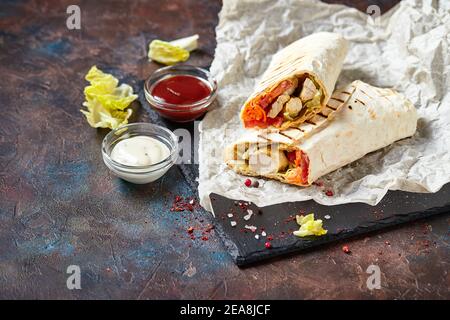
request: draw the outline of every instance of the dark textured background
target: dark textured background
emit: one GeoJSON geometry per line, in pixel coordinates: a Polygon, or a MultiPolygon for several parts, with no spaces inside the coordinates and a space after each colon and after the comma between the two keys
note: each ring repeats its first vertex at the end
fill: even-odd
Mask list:
{"type": "MultiPolygon", "coordinates": [[[[244,269],[237,268],[225,251],[214,230],[209,233],[207,241],[200,240],[201,232],[195,231],[196,240],[191,240],[185,229],[191,226],[205,229],[209,218],[200,211],[177,213],[169,212],[175,195],[194,196],[193,191],[185,181],[178,167],[174,167],[158,182],[145,186],[135,186],[112,177],[101,161],[100,144],[106,131],[90,129],[79,112],[83,98],[84,76],[93,63],[139,90],[144,79],[159,66],[148,62],[146,57],[148,43],[152,38],[171,39],[196,33],[200,34],[200,49],[194,53],[189,63],[208,67],[213,57],[215,45],[214,30],[221,5],[220,1],[79,1],[82,13],[82,30],[70,31],[65,27],[66,9],[73,1],[24,1],[0,1],[0,73],[3,77],[0,89],[0,298],[128,298],[132,299],[175,298],[345,298],[449,298],[449,215],[422,221],[348,242],[353,254],[347,255],[341,251],[342,242],[299,255],[244,269]],[[379,265],[382,272],[382,290],[369,291],[366,287],[366,267],[371,264],[379,265]],[[66,287],[66,267],[73,264],[80,265],[82,274],[82,289],[70,291],[66,287]]],[[[346,3],[364,11],[368,4],[379,4],[385,11],[396,1],[326,1],[346,3]]],[[[140,121],[151,121],[144,107],[137,116],[140,121]]]]}

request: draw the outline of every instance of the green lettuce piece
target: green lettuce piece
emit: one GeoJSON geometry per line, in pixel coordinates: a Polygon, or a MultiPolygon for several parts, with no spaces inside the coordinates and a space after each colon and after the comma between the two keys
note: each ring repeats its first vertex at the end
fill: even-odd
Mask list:
{"type": "Polygon", "coordinates": [[[327,230],[323,229],[322,224],[323,224],[322,220],[319,219],[315,220],[314,218],[314,214],[312,213],[305,216],[301,215],[301,216],[297,215],[296,218],[297,224],[301,225],[300,226],[300,229],[296,231],[293,232],[294,235],[299,237],[312,236],[312,235],[319,236],[327,234],[327,230]]]}
{"type": "Polygon", "coordinates": [[[89,71],[85,78],[91,84],[85,87],[84,92],[86,101],[82,104],[88,109],[80,111],[85,115],[88,122],[93,128],[109,128],[114,129],[128,122],[128,118],[132,115],[132,108],[125,110],[138,96],[134,94],[132,87],[127,84],[122,84],[118,86],[119,81],[112,75],[104,73],[94,65],[89,71]]]}
{"type": "Polygon", "coordinates": [[[197,49],[198,47],[198,43],[199,35],[197,34],[194,35],[172,41],[170,41],[170,44],[176,46],[180,47],[190,52],[197,49]]]}
{"type": "Polygon", "coordinates": [[[119,127],[128,123],[128,120],[132,113],[132,109],[130,108],[124,111],[118,110],[113,110],[106,108],[98,101],[94,99],[94,100],[85,101],[83,104],[88,110],[80,110],[85,116],[90,126],[94,128],[106,128],[115,129],[119,127]]]}
{"type": "Polygon", "coordinates": [[[129,106],[137,97],[137,95],[133,94],[133,88],[127,84],[122,84],[118,87],[109,92],[102,92],[97,91],[97,87],[91,86],[86,87],[85,92],[87,99],[91,100],[95,99],[101,103],[105,107],[112,110],[123,110],[129,106]]]}
{"type": "Polygon", "coordinates": [[[89,71],[85,78],[91,85],[85,87],[84,92],[86,99],[92,99],[100,95],[110,94],[114,91],[118,84],[118,80],[113,76],[109,74],[104,73],[95,66],[93,66],[89,71]]]}
{"type": "Polygon", "coordinates": [[[309,109],[315,112],[318,111],[321,107],[321,98],[322,94],[320,89],[315,95],[314,98],[305,103],[305,106],[309,109]]]}
{"type": "Polygon", "coordinates": [[[86,80],[93,86],[99,88],[99,91],[102,87],[105,92],[109,92],[113,90],[118,85],[118,81],[115,77],[110,74],[105,73],[100,70],[94,65],[90,69],[85,77],[86,80]]]}
{"type": "Polygon", "coordinates": [[[283,116],[285,120],[293,121],[295,119],[288,113],[290,112],[285,112],[284,111],[283,116]]]}
{"type": "Polygon", "coordinates": [[[177,63],[186,61],[190,57],[189,51],[179,46],[171,44],[171,43],[159,40],[153,40],[149,46],[149,51],[148,55],[149,59],[153,60],[166,65],[172,65],[177,63]]]}

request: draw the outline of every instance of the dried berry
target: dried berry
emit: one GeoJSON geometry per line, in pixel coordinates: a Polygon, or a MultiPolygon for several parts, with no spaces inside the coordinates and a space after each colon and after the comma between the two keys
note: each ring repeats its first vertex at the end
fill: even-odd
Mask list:
{"type": "Polygon", "coordinates": [[[347,254],[351,253],[350,249],[348,245],[344,245],[342,248],[342,251],[347,254]]]}
{"type": "Polygon", "coordinates": [[[316,181],[318,182],[313,182],[313,185],[320,187],[323,187],[323,182],[321,181],[316,181]]]}
{"type": "Polygon", "coordinates": [[[328,190],[325,192],[326,196],[329,196],[330,197],[334,195],[333,191],[332,190],[328,190]]]}
{"type": "Polygon", "coordinates": [[[272,246],[271,243],[267,241],[266,243],[265,241],[265,248],[269,249],[273,247],[272,246]]]}
{"type": "Polygon", "coordinates": [[[252,183],[252,187],[257,188],[259,187],[259,181],[256,180],[252,183]]]}
{"type": "Polygon", "coordinates": [[[252,183],[251,179],[246,179],[244,183],[246,185],[244,186],[251,187],[252,183]]]}
{"type": "Polygon", "coordinates": [[[179,212],[188,211],[186,210],[193,212],[195,208],[196,204],[196,203],[195,199],[191,198],[192,199],[184,199],[184,198],[180,196],[176,196],[174,200],[170,209],[171,212],[179,212]]]}
{"type": "Polygon", "coordinates": [[[187,230],[188,233],[193,233],[194,229],[191,225],[187,230]]]}

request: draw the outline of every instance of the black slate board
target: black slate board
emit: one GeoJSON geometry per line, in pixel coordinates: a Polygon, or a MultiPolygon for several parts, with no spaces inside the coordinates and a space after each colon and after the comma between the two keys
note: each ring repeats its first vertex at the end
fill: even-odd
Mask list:
{"type": "MultiPolygon", "coordinates": [[[[355,203],[333,206],[325,206],[312,201],[286,203],[259,208],[250,203],[249,208],[256,212],[249,221],[244,221],[243,217],[248,211],[243,209],[234,201],[216,194],[210,194],[214,213],[216,217],[216,224],[220,225],[219,232],[223,232],[221,237],[230,253],[238,266],[243,266],[279,256],[300,251],[328,243],[367,233],[434,215],[450,213],[450,184],[446,184],[439,192],[433,194],[413,193],[398,191],[390,191],[376,207],[360,203],[355,203]],[[291,234],[292,230],[298,230],[295,220],[288,218],[300,212],[309,213],[313,212],[316,219],[322,219],[325,227],[328,231],[327,235],[316,237],[299,238],[291,234]],[[271,249],[265,249],[266,238],[256,239],[251,231],[243,232],[244,224],[265,228],[267,235],[274,235],[274,240],[270,241],[272,245],[271,249]],[[232,227],[230,223],[236,216],[240,217],[237,226],[232,227]],[[231,212],[235,215],[232,219],[226,215],[231,212]],[[325,219],[324,215],[331,215],[330,219],[325,219]]],[[[260,228],[257,233],[261,233],[260,228]]]]}

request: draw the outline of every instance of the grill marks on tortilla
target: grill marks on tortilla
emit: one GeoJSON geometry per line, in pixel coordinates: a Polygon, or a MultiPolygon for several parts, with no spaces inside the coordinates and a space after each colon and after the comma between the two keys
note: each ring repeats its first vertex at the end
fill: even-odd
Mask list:
{"type": "Polygon", "coordinates": [[[341,99],[337,98],[333,98],[333,100],[335,100],[339,102],[344,103],[345,101],[341,99]]]}
{"type": "Polygon", "coordinates": [[[297,70],[297,65],[301,65],[301,60],[304,58],[302,57],[296,60],[293,64],[286,65],[285,63],[275,64],[278,66],[274,68],[271,67],[270,66],[263,77],[265,79],[258,86],[261,90],[266,87],[274,87],[283,81],[279,79],[289,78],[294,77],[293,73],[297,70]],[[268,74],[272,75],[266,78],[267,73],[268,74]]]}
{"type": "Polygon", "coordinates": [[[353,94],[355,89],[354,87],[351,87],[342,92],[336,92],[325,107],[324,107],[320,113],[313,115],[309,118],[305,119],[305,121],[297,127],[290,128],[279,131],[275,131],[276,134],[269,135],[268,133],[260,133],[258,137],[270,137],[270,140],[286,144],[293,143],[307,137],[309,135],[315,130],[327,123],[333,116],[337,112],[343,107],[353,94]],[[294,141],[289,141],[288,139],[292,139],[294,141]]]}
{"type": "Polygon", "coordinates": [[[310,121],[309,119],[310,123],[311,123],[317,126],[320,126],[325,123],[328,119],[328,117],[318,114],[316,114],[310,121]]]}
{"type": "Polygon", "coordinates": [[[283,132],[279,132],[279,134],[285,137],[291,141],[289,144],[293,142],[292,139],[292,137],[287,134],[283,132]]]}
{"type": "Polygon", "coordinates": [[[341,108],[352,96],[355,92],[356,88],[352,85],[348,87],[346,87],[340,91],[336,91],[331,97],[328,102],[325,109],[321,111],[327,116],[341,108]],[[328,110],[331,109],[332,111],[328,110]]]}
{"type": "Polygon", "coordinates": [[[281,54],[276,54],[273,59],[268,68],[262,77],[264,80],[259,83],[257,91],[263,91],[264,88],[270,87],[274,87],[278,84],[282,82],[282,80],[286,78],[290,78],[295,76],[299,77],[308,76],[308,73],[295,75],[296,70],[302,69],[303,60],[308,57],[304,56],[306,55],[296,57],[295,54],[288,52],[290,53],[279,55],[281,54]],[[291,60],[293,56],[296,59],[291,60]]]}
{"type": "Polygon", "coordinates": [[[330,114],[334,112],[337,109],[330,108],[328,105],[318,114],[328,118],[330,114]]]}
{"type": "Polygon", "coordinates": [[[263,131],[258,134],[258,138],[265,139],[266,143],[279,143],[289,145],[293,143],[295,143],[294,142],[290,136],[286,135],[281,132],[273,132],[263,131]]]}
{"type": "Polygon", "coordinates": [[[297,141],[301,139],[304,135],[305,134],[303,130],[296,128],[291,128],[280,132],[280,133],[289,138],[293,140],[293,141],[297,141]]]}
{"type": "Polygon", "coordinates": [[[359,103],[365,106],[367,105],[361,100],[357,98],[355,99],[355,103],[359,103]]]}
{"type": "Polygon", "coordinates": [[[365,95],[370,99],[372,99],[372,96],[371,96],[363,90],[364,89],[359,88],[359,91],[365,95]]]}
{"type": "Polygon", "coordinates": [[[377,115],[377,110],[373,103],[374,97],[382,98],[385,99],[388,104],[392,105],[393,101],[389,98],[396,94],[394,90],[388,89],[383,89],[371,87],[365,83],[359,82],[358,83],[355,93],[353,94],[352,101],[355,103],[351,106],[349,106],[349,109],[359,108],[359,109],[368,114],[370,119],[376,119],[377,115]]]}
{"type": "Polygon", "coordinates": [[[336,111],[344,102],[344,101],[340,99],[336,99],[335,97],[331,97],[326,106],[326,108],[333,109],[331,110],[336,111]]]}

